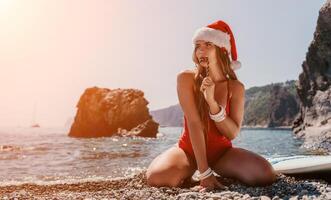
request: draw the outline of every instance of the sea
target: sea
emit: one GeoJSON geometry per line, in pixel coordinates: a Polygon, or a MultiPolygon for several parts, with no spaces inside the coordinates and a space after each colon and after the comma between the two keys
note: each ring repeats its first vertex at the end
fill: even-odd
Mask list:
{"type": "MultiPolygon", "coordinates": [[[[13,185],[25,183],[50,184],[118,179],[128,177],[140,172],[147,167],[154,158],[170,147],[177,143],[183,129],[182,127],[159,127],[159,132],[156,138],[132,137],[123,137],[115,136],[111,137],[89,138],[73,138],[68,136],[68,129],[64,128],[51,127],[41,127],[37,128],[27,127],[0,127],[0,185],[13,185]]],[[[262,156],[271,161],[281,157],[292,156],[313,155],[317,153],[300,147],[303,141],[295,137],[292,133],[290,129],[264,129],[242,129],[238,135],[232,142],[233,146],[243,148],[254,152],[262,156]]]]}

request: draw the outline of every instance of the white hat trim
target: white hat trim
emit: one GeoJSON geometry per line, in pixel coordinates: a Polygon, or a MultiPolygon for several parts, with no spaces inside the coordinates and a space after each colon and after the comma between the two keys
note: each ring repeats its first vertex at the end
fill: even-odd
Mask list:
{"type": "Polygon", "coordinates": [[[207,27],[203,27],[196,30],[192,38],[193,45],[195,45],[196,41],[199,40],[203,40],[211,42],[220,47],[225,47],[229,54],[231,54],[231,47],[230,40],[230,36],[229,34],[222,31],[207,27]]]}
{"type": "Polygon", "coordinates": [[[241,68],[241,62],[239,61],[231,61],[230,66],[232,69],[233,70],[237,70],[241,68]]]}

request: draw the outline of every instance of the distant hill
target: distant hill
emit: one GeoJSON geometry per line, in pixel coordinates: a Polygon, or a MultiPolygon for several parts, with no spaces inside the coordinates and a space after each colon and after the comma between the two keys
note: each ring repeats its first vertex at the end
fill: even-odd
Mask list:
{"type": "Polygon", "coordinates": [[[269,84],[265,86],[255,87],[250,88],[246,90],[245,101],[245,106],[244,119],[243,126],[254,127],[290,127],[292,123],[299,111],[299,99],[295,87],[295,82],[297,82],[293,80],[291,81],[287,81],[284,83],[275,83],[269,84]]]}
{"type": "Polygon", "coordinates": [[[150,113],[153,117],[154,120],[160,124],[160,126],[182,126],[183,120],[183,113],[181,108],[179,104],[171,106],[169,106],[169,107],[153,111],[150,111],[150,113]],[[159,123],[160,122],[162,123],[159,123]]]}
{"type": "MultiPolygon", "coordinates": [[[[295,87],[295,79],[284,83],[274,83],[263,86],[253,87],[245,90],[245,107],[243,127],[290,127],[292,123],[299,111],[299,101],[295,87]]],[[[157,121],[162,126],[183,126],[183,113],[179,103],[162,109],[155,110],[150,112],[156,122],[157,121]]]]}

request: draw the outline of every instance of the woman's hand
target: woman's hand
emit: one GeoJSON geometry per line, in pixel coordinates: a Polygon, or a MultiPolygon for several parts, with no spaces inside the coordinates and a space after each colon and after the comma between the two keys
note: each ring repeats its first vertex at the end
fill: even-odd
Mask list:
{"type": "Polygon", "coordinates": [[[201,85],[200,90],[202,93],[203,91],[204,97],[205,99],[208,104],[215,101],[214,94],[215,88],[215,84],[211,78],[212,77],[208,76],[204,78],[201,85]]]}
{"type": "Polygon", "coordinates": [[[212,175],[200,181],[200,185],[195,187],[200,191],[198,192],[203,192],[212,190],[216,188],[223,189],[228,189],[228,187],[219,182],[214,175],[212,175]]]}

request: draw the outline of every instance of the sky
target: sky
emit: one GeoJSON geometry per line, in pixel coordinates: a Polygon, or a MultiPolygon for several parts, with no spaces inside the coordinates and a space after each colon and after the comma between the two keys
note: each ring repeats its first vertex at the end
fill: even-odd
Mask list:
{"type": "Polygon", "coordinates": [[[218,20],[223,20],[229,24],[235,37],[238,56],[238,60],[242,63],[242,68],[235,71],[238,78],[246,88],[297,79],[308,48],[313,38],[319,11],[326,0],[249,0],[218,0],[212,1],[178,0],[100,0],[96,1],[86,0],[58,0],[54,1],[34,0],[0,0],[0,88],[1,94],[0,113],[0,126],[28,126],[35,122],[47,127],[64,126],[67,121],[75,116],[77,110],[76,104],[86,88],[97,86],[102,88],[117,89],[135,88],[143,91],[148,102],[148,109],[153,110],[167,107],[178,103],[176,87],[176,76],[181,70],[194,68],[192,57],[193,48],[191,40],[195,30],[218,20]]]}

